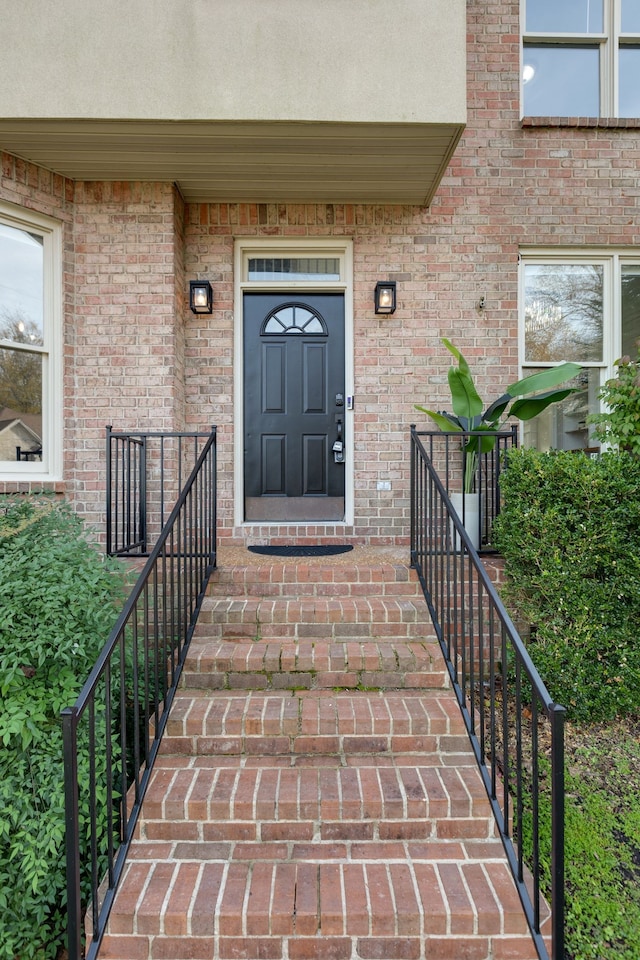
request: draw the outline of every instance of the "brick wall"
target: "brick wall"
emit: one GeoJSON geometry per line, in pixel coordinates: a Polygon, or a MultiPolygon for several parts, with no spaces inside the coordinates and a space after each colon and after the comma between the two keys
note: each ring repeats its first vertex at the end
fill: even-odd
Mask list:
{"type": "MultiPolygon", "coordinates": [[[[427,425],[413,404],[448,407],[447,355],[439,340],[444,335],[460,346],[472,364],[482,396],[492,399],[517,376],[517,256],[521,246],[640,246],[639,184],[640,140],[632,124],[521,121],[519,117],[519,3],[513,0],[488,4],[475,0],[468,4],[468,126],[430,208],[339,204],[191,204],[185,208],[171,184],[72,184],[14,158],[3,157],[1,196],[60,217],[67,225],[65,258],[66,340],[65,414],[68,487],[82,513],[102,518],[103,425],[163,428],[219,426],[220,518],[225,537],[239,534],[233,528],[233,241],[235,237],[350,237],[354,242],[356,526],[348,534],[378,542],[405,541],[408,515],[408,424],[427,425]],[[187,308],[185,292],[190,277],[209,277],[216,290],[213,316],[195,318],[187,308]],[[372,307],[373,287],[378,279],[397,279],[399,308],[391,318],[375,317],[372,307]],[[393,481],[391,493],[375,489],[380,479],[393,481]]],[[[251,531],[257,537],[291,531],[251,531]]]]}
{"type": "Polygon", "coordinates": [[[74,201],[75,290],[73,383],[70,387],[73,414],[68,426],[73,454],[69,466],[76,509],[102,524],[105,478],[104,427],[111,423],[115,430],[174,430],[183,428],[184,361],[182,340],[184,297],[177,287],[183,279],[181,199],[171,184],[115,183],[76,183],[74,201]]]}

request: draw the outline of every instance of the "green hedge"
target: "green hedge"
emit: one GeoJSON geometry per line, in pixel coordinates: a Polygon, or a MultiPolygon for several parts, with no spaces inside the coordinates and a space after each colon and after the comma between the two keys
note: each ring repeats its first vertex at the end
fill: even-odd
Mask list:
{"type": "Polygon", "coordinates": [[[564,704],[573,719],[596,721],[640,712],[640,460],[626,454],[605,454],[593,459],[576,453],[515,450],[508,457],[507,468],[501,478],[504,505],[494,527],[494,542],[505,558],[506,598],[518,618],[532,627],[528,643],[530,654],[555,700],[564,704]]]}
{"type": "Polygon", "coordinates": [[[0,498],[0,960],[43,960],[54,957],[65,938],[65,900],[64,796],[60,710],[73,703],[109,634],[126,594],[126,577],[123,564],[103,558],[85,536],[80,520],[65,506],[41,500],[0,498]]]}

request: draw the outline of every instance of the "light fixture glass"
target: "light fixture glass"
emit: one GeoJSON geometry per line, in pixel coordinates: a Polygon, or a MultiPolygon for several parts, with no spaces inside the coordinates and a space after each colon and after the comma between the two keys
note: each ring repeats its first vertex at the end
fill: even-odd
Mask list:
{"type": "Polygon", "coordinates": [[[196,314],[212,314],[213,294],[211,284],[207,281],[190,281],[190,309],[196,314]]]}
{"type": "Polygon", "coordinates": [[[375,313],[388,315],[394,313],[396,308],[396,281],[380,281],[376,284],[374,297],[375,313]]]}

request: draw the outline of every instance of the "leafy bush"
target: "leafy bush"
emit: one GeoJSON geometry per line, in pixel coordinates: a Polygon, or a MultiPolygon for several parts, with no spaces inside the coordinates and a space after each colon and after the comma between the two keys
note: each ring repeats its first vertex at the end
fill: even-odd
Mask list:
{"type": "MultiPolygon", "coordinates": [[[[568,724],[566,745],[570,763],[565,775],[566,796],[565,801],[565,960],[636,960],[640,955],[640,870],[637,853],[637,841],[640,824],[640,744],[637,727],[617,721],[610,725],[578,728],[568,724]]],[[[546,894],[550,895],[552,866],[547,851],[551,850],[550,764],[544,755],[539,762],[541,791],[538,821],[542,837],[540,845],[542,884],[546,894]]],[[[533,854],[531,825],[533,820],[531,809],[525,811],[526,829],[522,840],[529,863],[533,854]]]]}
{"type": "Polygon", "coordinates": [[[608,412],[589,415],[587,422],[596,425],[594,435],[598,440],[612,444],[619,450],[640,457],[640,352],[635,362],[627,355],[616,362],[618,372],[616,377],[607,381],[598,396],[608,408],[608,412]]]}
{"type": "Polygon", "coordinates": [[[508,467],[500,479],[505,503],[494,527],[494,541],[505,558],[506,596],[521,618],[531,625],[529,652],[555,700],[565,705],[571,718],[595,721],[640,712],[640,645],[636,631],[640,618],[640,461],[626,454],[605,454],[595,459],[569,452],[540,453],[530,450],[517,450],[509,454],[508,467]]]}
{"type": "Polygon", "coordinates": [[[65,505],[15,498],[0,506],[0,811],[0,960],[42,960],[55,956],[64,939],[65,859],[64,837],[65,829],[62,748],[60,710],[72,704],[107,638],[125,596],[126,576],[121,563],[103,558],[85,536],[81,522],[65,505]]]}

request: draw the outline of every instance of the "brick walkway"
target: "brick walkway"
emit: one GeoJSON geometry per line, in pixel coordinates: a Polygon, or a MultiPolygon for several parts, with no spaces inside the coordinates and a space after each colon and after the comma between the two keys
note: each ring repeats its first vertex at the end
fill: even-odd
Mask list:
{"type": "Polygon", "coordinates": [[[145,803],[123,883],[118,893],[100,953],[101,960],[213,960],[217,958],[332,959],[535,960],[536,956],[459,713],[415,577],[401,562],[251,564],[248,553],[246,564],[220,567],[214,574],[145,803]]]}

